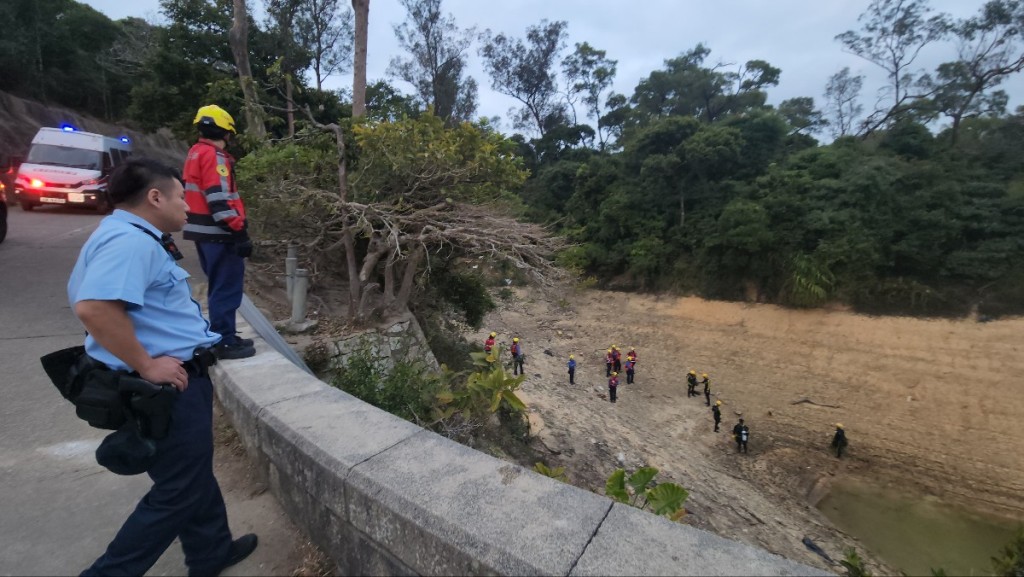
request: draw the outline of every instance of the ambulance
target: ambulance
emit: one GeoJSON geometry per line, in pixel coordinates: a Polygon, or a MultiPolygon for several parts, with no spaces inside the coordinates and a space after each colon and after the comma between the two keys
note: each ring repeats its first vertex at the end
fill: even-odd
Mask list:
{"type": "Polygon", "coordinates": [[[14,190],[15,200],[26,212],[43,205],[61,205],[75,207],[91,208],[101,212],[108,212],[110,207],[105,194],[107,178],[112,170],[130,157],[132,150],[131,141],[126,137],[114,138],[82,131],[66,124],[58,128],[41,127],[33,139],[29,152],[18,169],[14,190]]]}

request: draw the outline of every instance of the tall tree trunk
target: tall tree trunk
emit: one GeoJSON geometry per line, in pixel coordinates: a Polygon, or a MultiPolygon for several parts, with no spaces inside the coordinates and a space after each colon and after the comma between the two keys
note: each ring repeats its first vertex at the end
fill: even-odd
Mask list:
{"type": "Polygon", "coordinates": [[[342,240],[346,258],[346,267],[348,272],[350,293],[349,302],[349,319],[356,319],[360,302],[361,284],[354,243],[354,236],[349,219],[349,212],[345,205],[347,201],[347,167],[344,137],[341,127],[335,124],[331,127],[335,133],[338,156],[339,195],[341,202],[339,211],[343,220],[342,231],[342,240]]]}
{"type": "Polygon", "coordinates": [[[288,136],[290,138],[294,137],[295,131],[294,105],[293,98],[293,85],[291,73],[290,73],[285,76],[286,82],[287,116],[288,136]]]}
{"type": "Polygon", "coordinates": [[[229,31],[229,41],[238,71],[241,86],[245,100],[245,113],[249,132],[262,142],[266,137],[266,130],[261,118],[258,100],[252,76],[247,44],[248,26],[246,2],[242,0],[233,0],[233,24],[229,31]]]}
{"type": "Polygon", "coordinates": [[[352,0],[352,5],[355,15],[355,37],[353,77],[353,107],[352,114],[353,118],[365,116],[366,110],[366,71],[368,28],[368,16],[370,0],[352,0]]]}

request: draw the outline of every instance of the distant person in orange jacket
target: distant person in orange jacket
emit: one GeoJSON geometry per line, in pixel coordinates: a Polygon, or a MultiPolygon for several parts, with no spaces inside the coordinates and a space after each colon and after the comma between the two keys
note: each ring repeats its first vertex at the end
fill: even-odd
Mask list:
{"type": "Polygon", "coordinates": [[[632,358],[634,362],[638,362],[638,356],[635,350],[635,347],[631,346],[629,352],[626,354],[627,358],[632,357],[632,358]]]}
{"type": "Polygon", "coordinates": [[[621,361],[621,351],[614,345],[612,345],[613,371],[617,372],[621,372],[622,368],[621,361]]]}
{"type": "Polygon", "coordinates": [[[496,334],[495,332],[491,332],[488,337],[485,341],[484,348],[484,352],[490,354],[495,344],[495,340],[496,334]]]}
{"type": "Polygon", "coordinates": [[[635,361],[632,356],[627,356],[626,365],[627,384],[634,384],[635,366],[635,361]]]}
{"type": "Polygon", "coordinates": [[[605,355],[606,361],[606,377],[610,377],[613,369],[614,360],[613,355],[613,351],[610,347],[605,355]]]}

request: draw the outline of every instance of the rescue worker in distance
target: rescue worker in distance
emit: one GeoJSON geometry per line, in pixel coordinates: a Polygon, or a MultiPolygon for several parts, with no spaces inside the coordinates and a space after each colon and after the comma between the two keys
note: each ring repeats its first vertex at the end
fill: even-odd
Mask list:
{"type": "Polygon", "coordinates": [[[201,266],[208,279],[208,307],[211,329],[223,337],[213,350],[220,359],[237,359],[251,357],[256,353],[252,340],[241,338],[236,331],[236,312],[241,303],[244,287],[245,258],[251,256],[252,244],[248,236],[245,209],[237,190],[234,169],[234,158],[224,150],[235,129],[235,124],[232,116],[217,105],[207,105],[198,110],[193,122],[201,136],[188,152],[183,172],[188,213],[188,222],[184,229],[184,239],[195,241],[201,266]]]}

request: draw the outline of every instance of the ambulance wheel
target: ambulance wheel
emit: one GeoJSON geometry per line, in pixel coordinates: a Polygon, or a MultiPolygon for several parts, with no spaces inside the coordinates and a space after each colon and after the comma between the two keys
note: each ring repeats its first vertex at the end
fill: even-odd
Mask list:
{"type": "Polygon", "coordinates": [[[32,211],[35,205],[30,202],[24,201],[22,202],[21,203],[21,208],[25,211],[32,211]]]}

